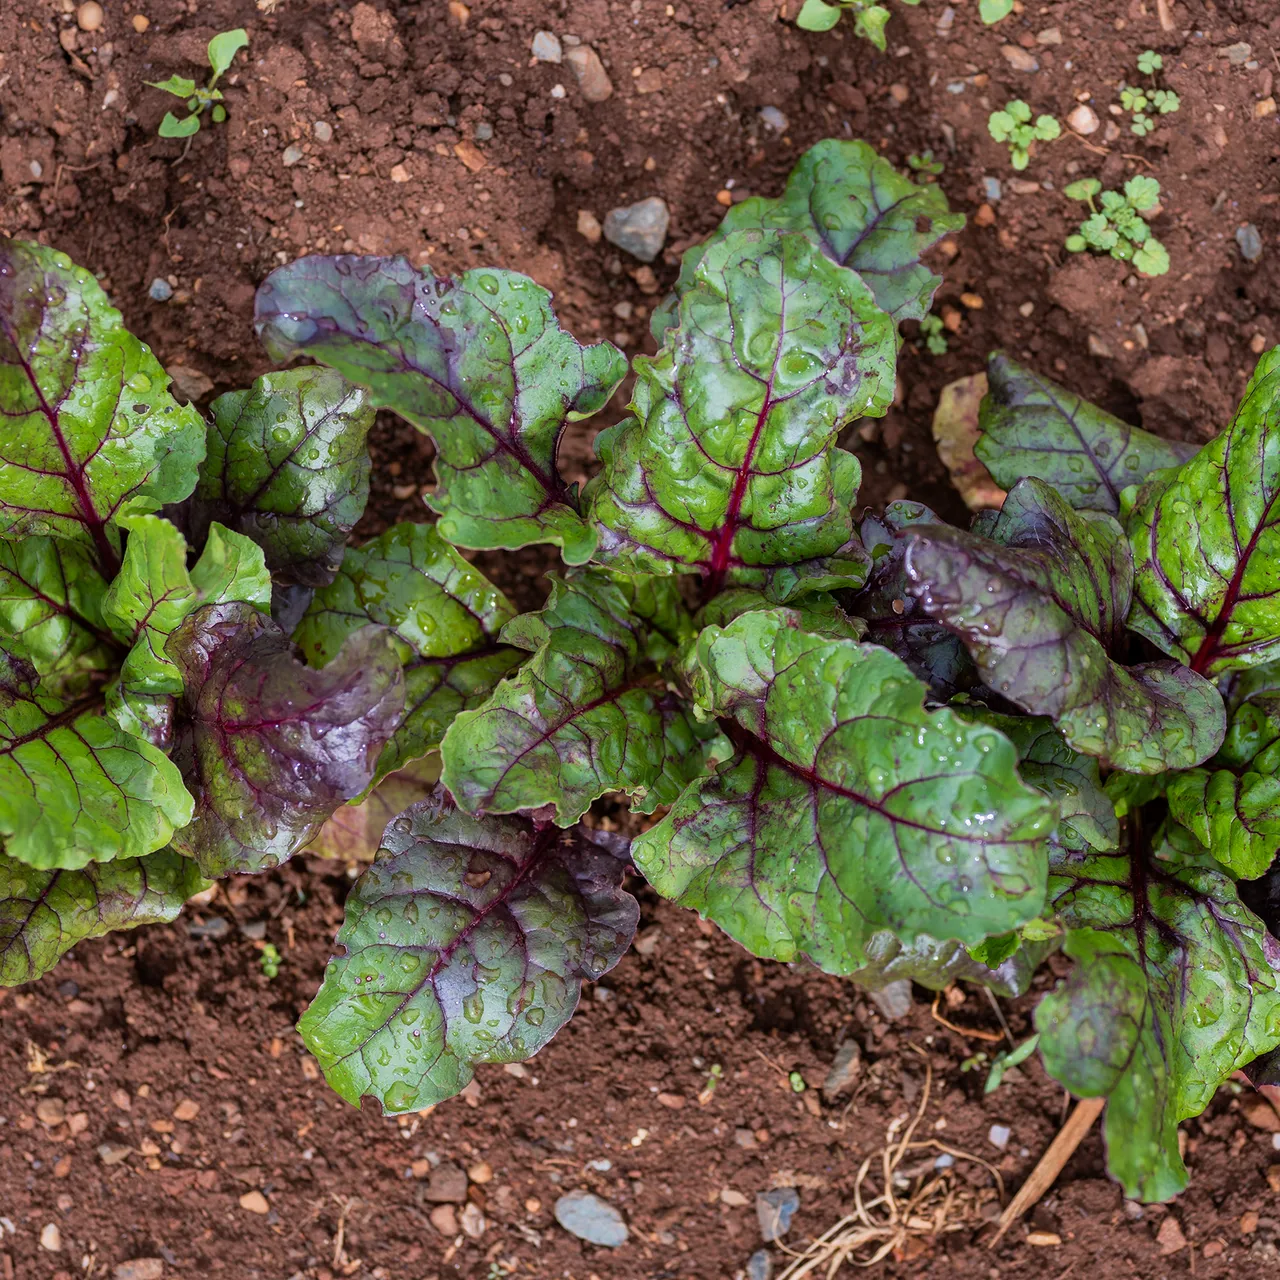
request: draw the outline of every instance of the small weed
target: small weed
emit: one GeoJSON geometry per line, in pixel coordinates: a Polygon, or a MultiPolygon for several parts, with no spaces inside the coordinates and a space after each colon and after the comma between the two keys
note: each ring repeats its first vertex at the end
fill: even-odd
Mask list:
{"type": "Polygon", "coordinates": [[[1045,114],[1040,115],[1032,123],[1032,110],[1026,102],[1014,99],[1008,102],[1005,108],[991,113],[988,123],[989,133],[995,141],[1009,143],[1012,167],[1019,171],[1027,168],[1034,143],[1038,141],[1053,141],[1061,135],[1061,126],[1055,117],[1045,114]]]}
{"type": "Polygon", "coordinates": [[[1123,195],[1115,191],[1102,191],[1100,180],[1093,178],[1080,180],[1064,188],[1068,198],[1087,202],[1092,214],[1080,224],[1078,232],[1068,237],[1064,246],[1071,252],[1090,250],[1107,253],[1122,261],[1131,262],[1143,275],[1160,276],[1169,270],[1169,257],[1163,245],[1153,237],[1141,213],[1155,208],[1159,201],[1160,189],[1158,181],[1147,176],[1137,176],[1126,182],[1123,195]]]}
{"type": "MultiPolygon", "coordinates": [[[[877,49],[884,51],[887,47],[885,28],[891,16],[889,9],[883,5],[862,0],[835,0],[834,4],[823,0],[805,0],[796,20],[796,25],[805,30],[820,32],[829,30],[837,24],[846,11],[853,15],[855,33],[871,42],[877,49]]],[[[921,0],[900,0],[904,4],[916,6],[921,0]]]]}
{"type": "MultiPolygon", "coordinates": [[[[1180,98],[1173,91],[1153,86],[1144,87],[1122,84],[1120,94],[1121,107],[1134,114],[1130,127],[1132,132],[1140,137],[1146,136],[1154,130],[1156,123],[1155,116],[1173,113],[1180,109],[1180,98]]],[[[1162,56],[1152,50],[1147,50],[1139,55],[1137,62],[1139,72],[1153,80],[1163,66],[1162,56]]]]}
{"type": "Polygon", "coordinates": [[[922,318],[920,322],[920,331],[925,340],[925,346],[931,355],[940,356],[948,352],[948,344],[944,331],[944,325],[942,319],[936,315],[930,314],[922,318]]]}
{"type": "Polygon", "coordinates": [[[263,974],[268,980],[274,979],[278,975],[282,958],[278,950],[273,944],[268,942],[262,948],[260,956],[260,963],[263,974]]]}
{"type": "Polygon", "coordinates": [[[1010,1051],[998,1055],[993,1059],[984,1088],[984,1094],[989,1094],[995,1091],[1002,1082],[1006,1071],[1026,1061],[1036,1049],[1039,1041],[1039,1035],[1035,1034],[1010,1051]]]}
{"type": "Polygon", "coordinates": [[[236,53],[248,44],[247,32],[241,28],[219,33],[208,42],[207,53],[212,75],[205,87],[198,87],[194,81],[186,77],[175,75],[162,82],[148,82],[151,86],[165,91],[185,100],[189,114],[180,119],[171,112],[167,112],[158,129],[159,136],[167,138],[190,138],[200,129],[200,115],[208,108],[214,123],[222,123],[226,118],[226,110],[222,104],[223,94],[216,87],[217,82],[230,66],[236,53]]]}
{"type": "Polygon", "coordinates": [[[935,160],[932,150],[926,150],[919,154],[913,153],[907,156],[906,161],[909,168],[915,172],[933,176],[938,176],[945,171],[945,163],[939,160],[935,160]]]}

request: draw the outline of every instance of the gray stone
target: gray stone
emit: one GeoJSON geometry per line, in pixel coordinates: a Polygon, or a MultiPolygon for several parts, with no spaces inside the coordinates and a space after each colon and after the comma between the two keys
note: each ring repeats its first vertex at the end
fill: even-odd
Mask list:
{"type": "Polygon", "coordinates": [[[762,1249],[752,1254],[746,1263],[746,1274],[747,1280],[772,1280],[773,1270],[773,1263],[770,1255],[766,1250],[762,1249]]]}
{"type": "Polygon", "coordinates": [[[777,106],[768,105],[760,109],[759,114],[762,122],[767,129],[780,133],[785,132],[790,124],[787,117],[777,106]]]}
{"type": "Polygon", "coordinates": [[[333,126],[324,120],[314,121],[312,128],[312,132],[317,141],[323,144],[332,141],[334,134],[333,126]]]}
{"type": "Polygon", "coordinates": [[[490,141],[494,135],[494,130],[492,124],[482,121],[476,124],[474,134],[476,142],[490,141]]]}
{"type": "Polygon", "coordinates": [[[291,167],[299,163],[303,158],[303,153],[300,147],[296,144],[291,144],[286,148],[282,154],[282,163],[287,167],[291,167]]]}
{"type": "Polygon", "coordinates": [[[860,1071],[861,1059],[861,1051],[857,1041],[849,1038],[837,1050],[822,1086],[822,1093],[829,1102],[850,1090],[860,1071]]]}
{"type": "Polygon", "coordinates": [[[573,1191],[559,1198],[554,1207],[555,1218],[565,1230],[578,1238],[603,1247],[615,1248],[625,1244],[629,1237],[628,1228],[616,1208],[592,1194],[584,1191],[573,1191]]]}
{"type": "Polygon", "coordinates": [[[1226,57],[1232,65],[1242,65],[1250,59],[1253,51],[1251,45],[1246,42],[1239,42],[1218,50],[1220,54],[1226,57]]]}
{"type": "Polygon", "coordinates": [[[938,35],[945,36],[949,34],[954,23],[956,14],[953,6],[947,5],[942,11],[937,20],[935,28],[938,35]]]}
{"type": "Polygon", "coordinates": [[[149,296],[153,301],[160,302],[168,301],[172,297],[173,289],[165,279],[158,277],[152,280],[149,289],[149,296]]]}
{"type": "Polygon", "coordinates": [[[662,249],[669,223],[669,211],[665,201],[658,197],[651,197],[626,207],[615,208],[607,214],[603,229],[605,239],[644,263],[652,262],[662,249]]]}
{"type": "Polygon", "coordinates": [[[540,62],[559,64],[562,60],[562,47],[559,38],[550,31],[540,30],[534,34],[531,44],[531,52],[533,57],[540,62]]]}
{"type": "Polygon", "coordinates": [[[223,918],[219,916],[212,916],[202,923],[189,923],[187,929],[189,936],[196,939],[220,940],[228,936],[231,931],[231,925],[223,918]]]}
{"type": "Polygon", "coordinates": [[[164,1264],[162,1259],[157,1257],[135,1259],[119,1263],[113,1268],[112,1275],[113,1280],[162,1280],[164,1272],[164,1264]]]}
{"type": "Polygon", "coordinates": [[[466,1174],[457,1164],[443,1162],[430,1171],[425,1191],[425,1199],[432,1203],[446,1203],[461,1204],[467,1200],[468,1182],[466,1174]]]}
{"type": "Polygon", "coordinates": [[[912,1006],[911,983],[906,979],[900,979],[887,984],[882,990],[870,992],[871,998],[882,1015],[889,1021],[899,1020],[910,1012],[912,1006]]]}
{"type": "Polygon", "coordinates": [[[799,1193],[793,1187],[782,1187],[756,1195],[756,1208],[762,1240],[767,1243],[779,1240],[789,1231],[792,1220],[800,1205],[799,1193]]]}
{"type": "Polygon", "coordinates": [[[1003,1150],[1007,1145],[1011,1135],[1010,1127],[996,1124],[989,1127],[988,1140],[995,1148],[1003,1150]]]}
{"type": "Polygon", "coordinates": [[[1260,234],[1254,224],[1250,223],[1242,226],[1236,230],[1235,237],[1241,253],[1247,261],[1254,262],[1261,258],[1263,251],[1263,242],[1260,234]]]}
{"type": "Polygon", "coordinates": [[[1001,183],[999,179],[994,177],[984,177],[983,182],[984,194],[987,201],[993,203],[999,201],[1002,197],[1003,192],[1001,183]]]}

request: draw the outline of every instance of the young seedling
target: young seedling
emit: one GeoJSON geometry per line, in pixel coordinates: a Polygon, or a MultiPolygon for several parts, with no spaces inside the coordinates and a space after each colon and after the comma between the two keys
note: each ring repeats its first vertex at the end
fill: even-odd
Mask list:
{"type": "Polygon", "coordinates": [[[995,141],[1009,143],[1012,168],[1019,171],[1027,168],[1034,145],[1038,141],[1053,141],[1061,135],[1061,126],[1055,117],[1043,113],[1032,122],[1032,110],[1026,102],[1016,99],[1008,102],[1005,108],[991,113],[988,123],[989,133],[995,141]]]}
{"type": "Polygon", "coordinates": [[[943,320],[938,315],[930,314],[920,320],[920,331],[925,340],[925,345],[930,354],[937,356],[945,354],[948,350],[948,344],[945,334],[945,328],[943,320]]]}
{"type": "Polygon", "coordinates": [[[1102,190],[1101,182],[1095,178],[1083,179],[1069,185],[1063,190],[1066,197],[1087,203],[1092,213],[1080,225],[1078,232],[1067,237],[1065,247],[1071,252],[1096,251],[1133,264],[1136,270],[1147,276],[1158,276],[1167,273],[1170,264],[1167,250],[1152,234],[1141,214],[1155,208],[1159,204],[1160,186],[1154,178],[1139,175],[1127,180],[1123,193],[1102,190]]]}
{"type": "Polygon", "coordinates": [[[906,163],[912,171],[935,177],[943,173],[945,169],[945,163],[940,160],[935,160],[932,150],[926,150],[920,154],[914,153],[907,156],[906,163]]]}
{"type": "Polygon", "coordinates": [[[265,978],[271,980],[278,976],[279,971],[282,960],[279,952],[275,945],[269,942],[264,944],[259,958],[262,971],[265,978]]]}
{"type": "Polygon", "coordinates": [[[216,86],[218,81],[231,65],[237,51],[247,46],[249,37],[244,29],[235,29],[218,34],[209,41],[207,51],[211,74],[207,84],[201,88],[190,78],[174,75],[164,82],[147,82],[152,86],[185,100],[189,114],[181,118],[168,111],[158,129],[159,136],[167,138],[190,138],[200,129],[200,115],[208,109],[214,123],[222,123],[226,118],[226,110],[222,104],[223,94],[216,86]]]}
{"type": "MultiPolygon", "coordinates": [[[[1147,87],[1122,85],[1120,95],[1122,108],[1133,113],[1131,132],[1140,137],[1148,136],[1154,129],[1157,115],[1165,115],[1178,111],[1180,107],[1180,98],[1173,91],[1157,87],[1153,85],[1147,87]]],[[[1137,64],[1139,72],[1154,81],[1156,74],[1163,68],[1163,58],[1153,50],[1147,50],[1138,56],[1137,64]]]]}
{"type": "MultiPolygon", "coordinates": [[[[825,0],[805,0],[795,23],[802,29],[819,32],[829,30],[839,22],[843,14],[849,11],[853,16],[855,33],[871,42],[877,49],[884,51],[887,45],[885,28],[892,14],[884,5],[866,0],[834,0],[830,3],[825,0]]],[[[922,0],[900,0],[904,4],[915,6],[922,0]]]]}

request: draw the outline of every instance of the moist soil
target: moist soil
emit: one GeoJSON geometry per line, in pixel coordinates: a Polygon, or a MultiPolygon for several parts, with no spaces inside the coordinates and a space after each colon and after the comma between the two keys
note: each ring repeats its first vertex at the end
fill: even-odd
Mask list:
{"type": "MultiPolygon", "coordinates": [[[[1280,341],[1279,15],[1270,0],[1028,0],[996,28],[982,27],[973,0],[894,7],[884,55],[842,26],[818,36],[794,28],[795,0],[579,0],[346,4],[316,0],[102,0],[103,22],[82,31],[73,0],[5,0],[0,6],[0,232],[53,243],[96,272],[127,319],[197,400],[243,384],[268,366],[251,330],[253,290],[271,268],[307,252],[402,253],[443,273],[486,263],[523,270],[555,292],[561,321],[584,340],[606,335],[630,353],[652,352],[647,314],[673,281],[679,251],[712,229],[728,201],[777,192],[802,150],[824,136],[866,138],[898,166],[927,149],[946,166],[937,180],[970,225],[935,252],[949,352],[927,355],[909,325],[895,407],[854,434],[868,504],[910,494],[957,518],[963,509],[932,449],[930,419],[940,389],[1000,346],[1130,421],[1167,436],[1204,441],[1224,426],[1259,351],[1280,341]],[[1160,279],[1136,278],[1122,262],[1063,251],[1082,210],[1061,188],[1088,175],[1113,188],[1141,172],[1161,181],[1162,207],[1153,224],[1173,264],[1160,279]],[[223,83],[229,117],[186,144],[155,136],[170,99],[144,82],[198,73],[209,36],[239,25],[252,41],[223,83]],[[1015,96],[1063,120],[1082,102],[1098,116],[1098,131],[1041,145],[1021,176],[986,131],[987,114],[1015,96]],[[656,194],[672,211],[666,251],[650,268],[579,232],[582,218],[656,194]],[[1140,140],[1111,109],[1143,48],[1157,49],[1182,109],[1140,140]],[[529,42],[540,27],[594,47],[615,87],[607,101],[586,102],[568,65],[533,62],[529,42]],[[1246,259],[1236,233],[1254,228],[1263,253],[1246,259]]],[[[1192,1187],[1168,1208],[1128,1206],[1106,1176],[1095,1130],[1030,1218],[988,1249],[999,1192],[1019,1185],[1063,1122],[1067,1100],[1033,1060],[984,1099],[985,1064],[1002,1027],[981,992],[953,992],[934,1016],[925,993],[895,1022],[846,982],[761,962],[642,889],[642,946],[588,992],[571,1026],[523,1070],[483,1068],[465,1098],[396,1122],[349,1108],[328,1091],[291,1028],[318,985],[351,876],[346,867],[303,856],[273,875],[232,882],[177,924],[78,947],[52,977],[0,999],[0,1278],[198,1276],[398,1280],[515,1275],[611,1280],[736,1277],[761,1245],[756,1193],[793,1186],[801,1201],[785,1243],[798,1249],[850,1210],[858,1172],[924,1106],[916,1135],[983,1158],[954,1164],[949,1234],[902,1244],[869,1273],[890,1276],[1264,1277],[1280,1266],[1276,1120],[1233,1083],[1184,1132],[1192,1187]],[[631,1239],[615,1251],[580,1243],[552,1219],[557,1197],[589,1189],[622,1212],[631,1239]],[[828,1099],[817,1086],[848,1039],[862,1051],[847,1092],[828,1099]],[[274,980],[261,973],[265,941],[284,957],[274,980]]],[[[373,434],[374,489],[361,534],[423,515],[431,444],[388,417],[373,434]]],[[[539,551],[479,560],[523,607],[537,606],[551,557],[539,551]]],[[[570,432],[562,452],[571,478],[590,474],[592,432],[625,412],[626,386],[597,422],[570,432]]],[[[1035,994],[1001,1007],[1014,1039],[1028,1034],[1035,994]]],[[[937,1156],[933,1147],[903,1160],[909,1183],[937,1156]]]]}

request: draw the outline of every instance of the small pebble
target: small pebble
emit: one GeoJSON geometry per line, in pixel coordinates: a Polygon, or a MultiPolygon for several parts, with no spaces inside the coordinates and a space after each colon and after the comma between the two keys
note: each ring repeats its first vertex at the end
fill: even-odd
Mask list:
{"type": "Polygon", "coordinates": [[[494,132],[493,126],[487,122],[483,121],[476,124],[474,132],[476,142],[484,142],[492,140],[494,132]]]}
{"type": "Polygon", "coordinates": [[[187,929],[189,936],[196,939],[220,940],[228,936],[231,931],[231,926],[224,918],[217,916],[212,916],[202,923],[189,923],[187,929]]]}
{"type": "Polygon", "coordinates": [[[773,1270],[772,1259],[768,1251],[761,1249],[752,1254],[746,1263],[746,1274],[747,1280],[772,1280],[773,1270]]]}
{"type": "Polygon", "coordinates": [[[43,1228],[40,1235],[40,1243],[42,1248],[49,1252],[59,1252],[62,1247],[62,1242],[60,1230],[56,1223],[48,1223],[43,1228]]]}
{"type": "Polygon", "coordinates": [[[1242,65],[1249,61],[1253,51],[1250,44],[1242,41],[1220,49],[1219,53],[1227,58],[1232,65],[1242,65]]]}
{"type": "Polygon", "coordinates": [[[540,30],[534,34],[531,44],[531,54],[537,61],[558,64],[562,61],[563,53],[561,43],[558,37],[550,31],[540,30]]]}
{"type": "Polygon", "coordinates": [[[910,1012],[912,1006],[911,983],[906,979],[900,979],[889,983],[880,990],[870,992],[870,997],[884,1018],[890,1021],[899,1020],[910,1012]]]}
{"type": "Polygon", "coordinates": [[[286,148],[282,154],[282,162],[284,166],[289,167],[296,165],[303,159],[303,153],[300,146],[296,144],[291,144],[286,148]]]}
{"type": "Polygon", "coordinates": [[[429,1212],[428,1217],[433,1227],[443,1236],[452,1237],[457,1235],[459,1227],[456,1208],[450,1204],[443,1204],[435,1207],[429,1212]]]}
{"type": "Polygon", "coordinates": [[[1256,119],[1263,119],[1277,114],[1277,102],[1274,96],[1268,96],[1257,102],[1254,108],[1254,115],[1256,119]]]}
{"type": "Polygon", "coordinates": [[[313,123],[312,132],[317,141],[324,143],[329,143],[335,134],[332,125],[325,121],[320,120],[313,123]]]}
{"type": "Polygon", "coordinates": [[[162,1280],[164,1273],[164,1263],[162,1258],[150,1257],[130,1260],[117,1264],[112,1271],[112,1280],[162,1280]]]}
{"type": "Polygon", "coordinates": [[[1035,305],[1033,301],[1027,301],[1020,305],[1019,312],[1024,318],[1028,318],[1034,313],[1035,305]]]}
{"type": "Polygon", "coordinates": [[[568,64],[576,79],[583,96],[589,102],[602,102],[613,94],[613,85],[597,54],[590,46],[581,45],[569,49],[564,55],[564,61],[568,64]]]}
{"type": "Polygon", "coordinates": [[[104,19],[104,10],[98,0],[86,0],[77,9],[77,24],[82,31],[93,32],[101,29],[104,19]]]}
{"type": "Polygon", "coordinates": [[[599,220],[590,210],[580,209],[577,215],[577,232],[591,244],[597,244],[602,237],[602,230],[599,220]]]}
{"type": "Polygon", "coordinates": [[[259,1190],[252,1190],[241,1195],[238,1202],[241,1208],[246,1211],[258,1215],[267,1215],[270,1211],[270,1206],[266,1197],[259,1190]]]}
{"type": "Polygon", "coordinates": [[[410,173],[404,164],[397,164],[392,167],[389,172],[389,176],[392,182],[398,184],[404,184],[410,182],[410,173]]]}
{"type": "Polygon", "coordinates": [[[893,101],[901,105],[906,103],[910,97],[910,90],[907,85],[900,83],[895,83],[889,86],[889,94],[893,101]]]}
{"type": "Polygon", "coordinates": [[[756,1197],[756,1208],[762,1239],[765,1243],[777,1241],[787,1234],[794,1216],[800,1205],[799,1193],[793,1187],[782,1187],[763,1193],[758,1193],[756,1197]]]}
{"type": "Polygon", "coordinates": [[[1006,1147],[1011,1135],[1011,1128],[1001,1125],[992,1125],[988,1134],[988,1141],[995,1147],[1002,1150],[1006,1147]]]}
{"type": "Polygon", "coordinates": [[[1037,43],[1044,45],[1060,45],[1064,42],[1060,29],[1056,27],[1049,27],[1038,32],[1036,36],[1037,43]]]}
{"type": "Polygon", "coordinates": [[[160,302],[168,301],[172,297],[173,289],[165,279],[157,277],[152,280],[149,289],[149,296],[153,301],[160,302]]]}
{"type": "Polygon", "coordinates": [[[1076,133],[1083,136],[1088,136],[1096,133],[1100,126],[1100,121],[1095,111],[1086,104],[1080,104],[1070,112],[1067,118],[1067,124],[1076,133]]]}
{"type": "Polygon", "coordinates": [[[938,1156],[934,1162],[934,1168],[941,1170],[951,1168],[955,1162],[955,1157],[948,1153],[944,1153],[938,1156]]]}
{"type": "Polygon", "coordinates": [[[954,23],[956,13],[953,6],[947,5],[942,11],[935,26],[936,33],[941,36],[946,36],[950,31],[954,23]]]}
{"type": "Polygon", "coordinates": [[[135,14],[132,18],[131,23],[136,33],[141,34],[145,33],[148,29],[150,25],[150,21],[144,14],[135,14]]]}
{"type": "Polygon", "coordinates": [[[1247,261],[1254,262],[1260,259],[1263,253],[1263,244],[1261,236],[1254,224],[1248,222],[1236,230],[1235,237],[1241,253],[1247,261]]]}
{"type": "Polygon", "coordinates": [[[479,1239],[484,1233],[488,1225],[483,1213],[475,1203],[469,1202],[463,1208],[460,1215],[460,1224],[465,1235],[472,1239],[479,1239]]]}
{"type": "Polygon", "coordinates": [[[979,226],[992,226],[996,221],[996,215],[990,204],[984,203],[975,211],[974,218],[975,224],[979,226]]]}
{"type": "Polygon", "coordinates": [[[786,115],[777,107],[769,105],[761,108],[758,114],[765,128],[778,133],[785,132],[789,126],[789,121],[786,115]]]}
{"type": "Polygon", "coordinates": [[[851,1089],[859,1073],[861,1064],[861,1050],[857,1041],[849,1038],[838,1048],[822,1085],[822,1092],[828,1103],[851,1089]]]}
{"type": "Polygon", "coordinates": [[[603,1247],[616,1248],[626,1243],[630,1232],[616,1208],[592,1194],[584,1191],[573,1191],[559,1198],[554,1207],[554,1216],[564,1229],[578,1238],[603,1247]]]}
{"type": "Polygon", "coordinates": [[[1010,44],[1005,44],[1000,51],[1013,70],[1031,74],[1039,70],[1039,64],[1037,60],[1032,54],[1018,46],[1010,44]]]}
{"type": "Polygon", "coordinates": [[[550,90],[550,96],[556,99],[565,99],[567,91],[562,84],[556,83],[550,90]]]}
{"type": "Polygon", "coordinates": [[[997,178],[988,176],[983,178],[983,187],[984,195],[987,201],[993,203],[1000,201],[1003,193],[1001,181],[997,178]]]}
{"type": "MultiPolygon", "coordinates": [[[[1256,356],[1261,354],[1267,349],[1267,340],[1264,334],[1260,333],[1255,333],[1250,340],[1250,349],[1256,356]]],[[[1280,1137],[1280,1135],[1275,1136],[1280,1137]]]]}
{"type": "Polygon", "coordinates": [[[669,211],[665,201],[658,197],[650,197],[629,206],[616,208],[607,213],[603,228],[604,238],[642,262],[650,263],[658,256],[665,240],[669,222],[669,211]]]}

